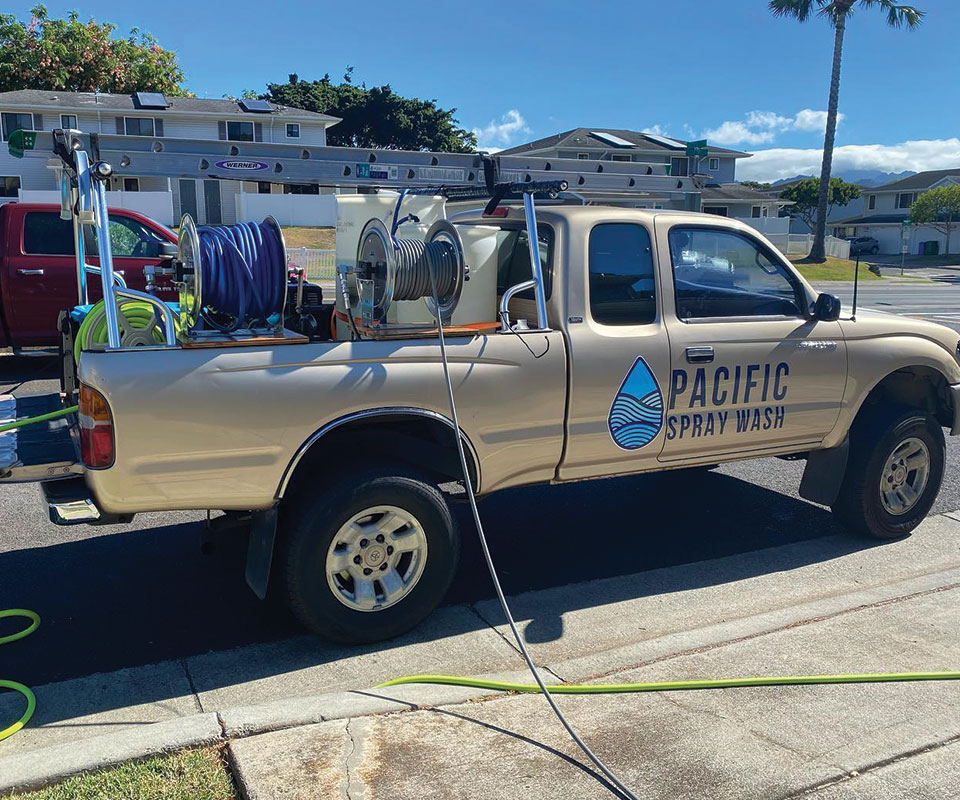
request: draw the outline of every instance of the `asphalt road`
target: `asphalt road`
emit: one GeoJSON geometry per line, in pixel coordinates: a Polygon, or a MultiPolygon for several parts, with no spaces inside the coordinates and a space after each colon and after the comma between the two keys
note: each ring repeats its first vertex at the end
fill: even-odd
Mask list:
{"type": "MultiPolygon", "coordinates": [[[[141,515],[129,526],[59,528],[48,522],[35,486],[4,486],[0,492],[0,607],[35,608],[44,620],[41,632],[2,650],[3,677],[24,680],[34,685],[287,637],[301,630],[278,602],[259,603],[243,583],[244,534],[218,533],[214,554],[202,554],[203,515],[196,512],[141,515]]],[[[673,473],[505,491],[482,501],[481,510],[506,591],[510,594],[733,555],[840,532],[828,511],[798,498],[796,491],[804,464],[768,459],[727,465],[694,479],[673,473]]],[[[936,316],[960,307],[960,284],[942,282],[935,285],[865,285],[861,296],[865,306],[936,316]]],[[[0,355],[0,390],[28,394],[57,390],[55,358],[33,352],[19,357],[0,355]]],[[[464,535],[463,559],[447,602],[459,603],[493,596],[466,508],[458,504],[457,513],[464,535]]],[[[946,477],[934,512],[960,509],[960,442],[949,438],[946,477]]],[[[1,620],[0,636],[17,628],[18,621],[1,620]]],[[[850,537],[850,550],[877,545],[850,537]]],[[[847,286],[833,286],[831,292],[849,295],[847,286]]]]}
{"type": "MultiPolygon", "coordinates": [[[[927,318],[960,330],[960,269],[954,270],[935,270],[911,271],[910,276],[924,275],[933,282],[912,281],[908,282],[867,281],[860,284],[858,291],[858,308],[867,309],[927,318]]],[[[843,301],[843,314],[850,313],[853,295],[852,283],[821,284],[818,288],[836,295],[843,301]]]]}

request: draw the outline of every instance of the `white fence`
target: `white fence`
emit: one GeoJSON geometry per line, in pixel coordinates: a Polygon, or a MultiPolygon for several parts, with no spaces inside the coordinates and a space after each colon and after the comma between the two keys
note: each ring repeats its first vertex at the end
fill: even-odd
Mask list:
{"type": "Polygon", "coordinates": [[[269,215],[274,217],[282,226],[335,227],[337,222],[337,208],[335,195],[267,194],[240,193],[235,196],[237,221],[259,221],[269,215]]]}
{"type": "Polygon", "coordinates": [[[303,247],[300,248],[288,248],[287,253],[288,264],[293,264],[305,270],[307,280],[333,280],[336,275],[336,267],[335,250],[307,248],[303,247]]]}
{"type": "Polygon", "coordinates": [[[758,218],[744,217],[736,217],[737,221],[745,223],[751,226],[768,237],[772,235],[783,234],[788,234],[791,221],[789,217],[762,217],[758,218]]]}
{"type": "MultiPolygon", "coordinates": [[[[107,191],[106,196],[108,207],[128,209],[142,214],[164,225],[170,226],[174,225],[173,200],[172,192],[166,191],[107,191]]],[[[21,190],[19,194],[19,201],[26,203],[45,203],[60,204],[60,192],[56,190],[21,190]]]]}
{"type": "MultiPolygon", "coordinates": [[[[767,238],[783,253],[787,255],[808,255],[813,246],[814,234],[766,234],[767,238]]],[[[836,237],[827,236],[825,240],[826,256],[843,259],[850,259],[850,242],[836,237]]]]}

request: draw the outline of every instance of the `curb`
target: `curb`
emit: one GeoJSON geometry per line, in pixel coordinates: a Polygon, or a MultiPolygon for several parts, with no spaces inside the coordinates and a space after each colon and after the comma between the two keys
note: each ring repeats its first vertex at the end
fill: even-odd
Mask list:
{"type": "MultiPolygon", "coordinates": [[[[217,712],[205,712],[0,758],[0,795],[39,789],[68,777],[190,747],[208,746],[275,731],[335,720],[403,712],[460,704],[501,694],[483,689],[437,685],[405,685],[382,689],[353,690],[284,699],[256,705],[238,706],[217,712]]],[[[892,583],[830,597],[660,637],[539,667],[547,678],[551,673],[564,681],[588,680],[701,651],[712,649],[842,615],[897,602],[903,602],[935,592],[960,588],[960,565],[892,583]]],[[[526,669],[507,673],[482,675],[478,677],[515,682],[530,682],[526,669]]]]}

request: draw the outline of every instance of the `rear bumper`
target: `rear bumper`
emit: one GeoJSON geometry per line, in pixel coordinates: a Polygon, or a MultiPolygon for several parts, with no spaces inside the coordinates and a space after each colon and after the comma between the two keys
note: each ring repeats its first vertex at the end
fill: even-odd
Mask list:
{"type": "Polygon", "coordinates": [[[951,396],[953,413],[953,424],[950,433],[953,436],[960,435],[960,384],[949,386],[951,396]]]}
{"type": "Polygon", "coordinates": [[[76,477],[62,480],[43,482],[41,486],[41,492],[47,507],[50,520],[56,525],[65,526],[82,524],[99,525],[126,523],[133,519],[134,514],[106,514],[98,508],[83,477],[76,477]]]}

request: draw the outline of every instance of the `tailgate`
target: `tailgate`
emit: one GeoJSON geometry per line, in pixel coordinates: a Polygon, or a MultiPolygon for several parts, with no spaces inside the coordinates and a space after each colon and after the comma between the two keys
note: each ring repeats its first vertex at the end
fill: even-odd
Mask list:
{"type": "MultiPolygon", "coordinates": [[[[83,468],[80,462],[76,413],[67,416],[36,423],[0,433],[0,482],[30,482],[56,480],[83,473],[83,468]]],[[[0,394],[0,427],[10,422],[32,418],[62,410],[64,405],[59,393],[42,395],[17,397],[0,394]]]]}

